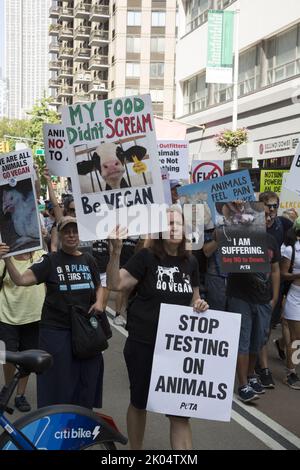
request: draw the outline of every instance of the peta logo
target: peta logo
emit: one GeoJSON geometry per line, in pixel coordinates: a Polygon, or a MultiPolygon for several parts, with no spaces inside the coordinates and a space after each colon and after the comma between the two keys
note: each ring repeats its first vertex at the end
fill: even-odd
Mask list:
{"type": "Polygon", "coordinates": [[[90,438],[92,437],[94,441],[100,433],[101,426],[97,426],[96,425],[93,431],[82,428],[72,429],[74,428],[68,429],[68,428],[61,431],[56,431],[54,435],[55,439],[79,439],[90,438]]]}

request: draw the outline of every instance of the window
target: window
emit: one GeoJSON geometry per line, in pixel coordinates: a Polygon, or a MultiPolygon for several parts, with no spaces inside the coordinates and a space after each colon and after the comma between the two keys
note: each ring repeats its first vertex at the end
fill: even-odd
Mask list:
{"type": "Polygon", "coordinates": [[[202,24],[207,20],[208,16],[209,0],[191,0],[186,3],[186,32],[192,31],[202,24]]]}
{"type": "Polygon", "coordinates": [[[203,75],[198,75],[184,82],[183,87],[184,109],[184,114],[187,114],[203,110],[207,107],[207,89],[205,81],[205,74],[201,74],[203,75]]]}
{"type": "Polygon", "coordinates": [[[163,37],[155,37],[151,38],[151,52],[158,53],[163,53],[165,49],[165,38],[163,37]]]}
{"type": "Polygon", "coordinates": [[[140,38],[138,37],[127,37],[127,52],[132,53],[140,53],[140,38]]]}
{"type": "Polygon", "coordinates": [[[129,77],[139,77],[140,75],[140,64],[138,63],[133,63],[127,62],[126,65],[126,76],[129,77]]]}
{"type": "Polygon", "coordinates": [[[127,14],[127,26],[141,26],[141,12],[139,11],[128,11],[127,14]]]}
{"type": "Polygon", "coordinates": [[[239,95],[241,96],[250,93],[254,91],[259,87],[260,83],[260,65],[256,65],[258,64],[257,57],[258,51],[256,47],[253,47],[241,55],[239,61],[239,95]]]}
{"type": "Polygon", "coordinates": [[[164,90],[160,89],[152,89],[151,91],[150,89],[151,98],[152,102],[163,102],[164,100],[164,90]]]}
{"type": "Polygon", "coordinates": [[[157,63],[151,63],[150,66],[150,77],[153,78],[163,78],[164,76],[164,64],[163,62],[159,62],[157,63]]]}
{"type": "Polygon", "coordinates": [[[137,89],[130,88],[126,88],[125,92],[125,96],[131,96],[139,94],[139,90],[137,89]]]}
{"type": "Polygon", "coordinates": [[[300,69],[299,52],[300,46],[298,38],[299,37],[298,32],[299,26],[297,26],[273,38],[268,41],[267,53],[268,63],[268,85],[294,76],[300,73],[300,69]]]}
{"type": "Polygon", "coordinates": [[[166,14],[165,12],[152,12],[151,25],[154,27],[163,27],[165,26],[166,14]]]}

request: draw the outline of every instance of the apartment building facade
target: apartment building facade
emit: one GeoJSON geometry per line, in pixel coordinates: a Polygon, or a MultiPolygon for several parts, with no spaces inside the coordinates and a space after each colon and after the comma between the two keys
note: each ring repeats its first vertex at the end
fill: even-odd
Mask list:
{"type": "Polygon", "coordinates": [[[48,89],[49,70],[48,65],[48,27],[49,19],[48,14],[51,0],[35,1],[37,0],[5,0],[4,7],[4,20],[6,52],[5,68],[7,83],[7,116],[12,119],[16,118],[18,119],[27,117],[26,111],[30,110],[34,104],[36,100],[40,99],[47,93],[48,89]]]}
{"type": "Polygon", "coordinates": [[[157,1],[153,0],[84,0],[53,0],[50,10],[51,24],[49,30],[51,40],[49,48],[51,56],[50,63],[51,77],[49,83],[55,103],[58,109],[63,105],[81,102],[151,92],[155,113],[169,117],[174,116],[175,91],[175,52],[176,30],[176,0],[157,1]]]}
{"type": "MultiPolygon", "coordinates": [[[[249,131],[249,144],[241,147],[239,151],[240,165],[284,168],[289,166],[300,137],[300,15],[300,3],[296,0],[285,0],[284,7],[280,0],[218,0],[180,0],[179,5],[179,35],[176,52],[177,59],[176,72],[176,118],[192,124],[205,124],[205,130],[191,129],[187,133],[190,141],[190,157],[196,159],[224,159],[224,155],[216,150],[215,135],[225,128],[231,128],[233,104],[233,89],[231,84],[206,84],[205,79],[207,48],[207,17],[209,9],[219,9],[238,10],[240,27],[238,43],[239,53],[238,108],[238,127],[247,127],[249,131]]],[[[228,168],[229,155],[225,154],[228,168]]]]}

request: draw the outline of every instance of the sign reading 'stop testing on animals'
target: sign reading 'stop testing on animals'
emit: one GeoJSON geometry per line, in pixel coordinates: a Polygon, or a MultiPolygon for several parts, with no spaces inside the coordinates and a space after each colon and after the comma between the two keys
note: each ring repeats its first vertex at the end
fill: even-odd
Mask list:
{"type": "Polygon", "coordinates": [[[143,95],[112,100],[105,100],[69,106],[63,109],[62,120],[65,127],[70,151],[70,163],[73,167],[73,188],[80,235],[81,240],[105,239],[117,224],[128,227],[128,235],[137,235],[145,233],[153,233],[166,230],[166,212],[160,217],[148,217],[152,205],[165,203],[159,163],[150,95],[143,95]]]}
{"type": "Polygon", "coordinates": [[[194,312],[193,308],[184,306],[161,304],[160,315],[155,347],[150,386],[148,395],[147,410],[171,415],[191,417],[230,422],[237,353],[240,329],[240,314],[209,310],[201,314],[194,312]]]}

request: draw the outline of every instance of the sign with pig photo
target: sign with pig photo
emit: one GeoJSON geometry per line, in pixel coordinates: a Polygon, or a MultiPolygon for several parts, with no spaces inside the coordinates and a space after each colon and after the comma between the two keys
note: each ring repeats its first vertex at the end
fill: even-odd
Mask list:
{"type": "Polygon", "coordinates": [[[156,142],[150,95],[143,95],[109,100],[105,100],[63,107],[62,121],[65,128],[70,151],[70,159],[73,167],[72,180],[80,238],[82,240],[106,239],[117,224],[128,227],[128,236],[159,232],[167,229],[165,212],[157,217],[157,208],[152,218],[153,207],[165,202],[156,142]]]}
{"type": "Polygon", "coordinates": [[[2,242],[7,244],[10,248],[9,256],[24,253],[42,248],[42,241],[38,210],[33,175],[33,159],[31,150],[26,149],[1,155],[0,162],[0,238],[2,242]]]}

